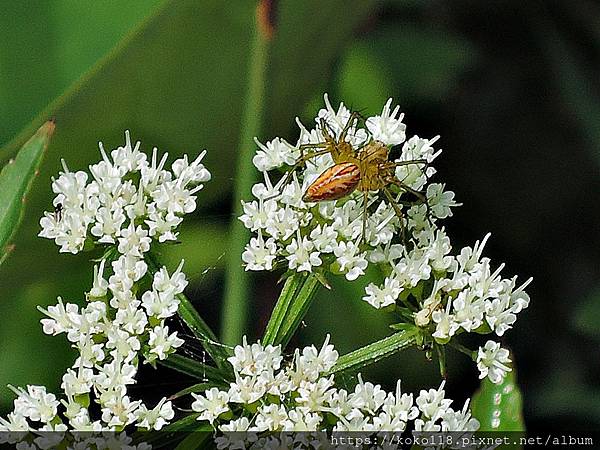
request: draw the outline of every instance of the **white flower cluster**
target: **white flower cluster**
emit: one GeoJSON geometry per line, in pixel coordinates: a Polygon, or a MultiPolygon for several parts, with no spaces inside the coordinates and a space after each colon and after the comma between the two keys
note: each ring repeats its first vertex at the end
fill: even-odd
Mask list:
{"type": "MultiPolygon", "coordinates": [[[[320,351],[313,346],[296,350],[291,363],[285,363],[279,346],[264,346],[259,343],[249,345],[244,338],[243,345],[236,347],[234,356],[228,358],[234,369],[235,377],[228,390],[210,389],[201,394],[194,394],[193,410],[200,413],[198,420],[208,421],[217,429],[223,432],[246,432],[240,438],[251,442],[244,448],[262,448],[264,442],[260,440],[260,433],[279,431],[361,431],[365,432],[404,431],[411,424],[416,431],[441,431],[470,432],[478,429],[479,422],[471,416],[467,402],[461,410],[456,411],[449,406],[453,401],[445,398],[444,383],[437,389],[422,390],[416,398],[412,394],[402,393],[399,380],[395,392],[386,392],[378,385],[363,381],[360,375],[354,391],[350,392],[334,387],[334,375],[326,375],[338,360],[338,353],[327,337],[320,351]]],[[[227,434],[217,440],[220,448],[235,448],[232,435],[227,434]]]]}
{"type": "Polygon", "coordinates": [[[254,185],[252,192],[257,199],[243,204],[244,214],[239,218],[256,236],[252,237],[242,257],[247,270],[272,270],[278,263],[293,271],[328,271],[343,274],[352,281],[364,274],[368,264],[377,264],[386,276],[381,284],[369,284],[362,299],[376,308],[403,308],[417,326],[428,331],[438,344],[445,344],[456,334],[463,332],[495,333],[500,337],[515,323],[517,314],[529,305],[529,297],[524,289],[532,279],[517,287],[516,278],[504,279],[499,275],[504,265],[494,270],[489,259],[481,256],[489,235],[480,243],[461,249],[458,255],[451,255],[452,247],[443,227],[437,225],[438,221],[452,215],[452,208],[459,205],[454,201],[454,192],[445,190],[444,184],[427,183],[436,170],[429,164],[442,152],[432,147],[438,138],[424,139],[417,136],[406,139],[406,128],[398,107],[391,109],[391,98],[385,105],[381,114],[365,119],[363,128],[355,126],[348,128],[346,140],[356,149],[366,142],[379,141],[390,147],[402,144],[401,151],[393,161],[399,163],[414,160],[427,161],[427,166],[420,164],[399,165],[395,171],[396,179],[412,190],[424,193],[427,203],[397,202],[403,216],[402,223],[392,205],[374,192],[368,194],[366,231],[362,232],[365,207],[362,192],[356,191],[338,200],[305,203],[302,199],[304,193],[317,177],[335,163],[328,152],[309,159],[304,168],[273,183],[271,171],[276,168],[289,169],[300,157],[302,145],[324,142],[323,130],[339,139],[352,113],[341,103],[336,112],[325,95],[326,108],[320,110],[315,120],[316,128],[308,130],[299,122],[300,138],[294,146],[277,137],[259,148],[253,163],[263,173],[264,182],[254,185]]]}
{"type": "Polygon", "coordinates": [[[159,161],[156,147],[153,151],[151,161],[139,149],[140,141],[132,145],[128,130],[125,134],[125,146],[114,149],[110,154],[112,159],[107,155],[101,142],[99,145],[103,160],[89,167],[91,178],[84,171],[70,172],[63,160],[64,171],[52,183],[53,192],[57,194],[53,202],[56,212],[46,212],[40,222],[42,229],[39,236],[55,240],[61,252],[78,253],[88,241],[106,244],[118,244],[120,254],[140,257],[148,250],[152,238],[161,242],[177,240],[176,228],[182,220],[182,216],[196,210],[196,192],[203,188],[203,183],[210,180],[210,172],[200,163],[206,152],[202,152],[193,162],[189,163],[187,155],[173,162],[170,171],[165,169],[167,153],[159,161]]]}
{"type": "Polygon", "coordinates": [[[41,222],[43,229],[39,235],[55,239],[61,250],[76,253],[82,250],[88,240],[114,247],[94,269],[93,284],[86,296],[86,304],[64,303],[59,297],[58,304],[41,310],[48,317],[41,320],[44,332],[50,335],[64,334],[78,353],[78,357],[62,378],[63,399],[59,400],[40,386],[29,386],[25,389],[15,389],[14,411],[5,419],[0,418],[0,431],[120,431],[133,424],[142,429],[160,430],[175,415],[171,403],[164,398],[152,408],[129,396],[128,387],[135,383],[139,364],[163,360],[185,342],[174,332],[170,332],[165,320],[177,313],[179,302],[178,298],[188,283],[182,269],[183,263],[170,275],[164,266],[151,275],[143,258],[153,241],[174,240],[182,215],[193,211],[196,206],[194,193],[211,177],[200,161],[204,153],[190,164],[186,156],[172,165],[172,172],[164,170],[166,155],[158,162],[155,148],[150,165],[139,149],[139,141],[133,148],[126,132],[126,145],[112,151],[110,161],[100,144],[103,161],[90,167],[93,180],[88,183],[87,173],[65,171],[52,183],[57,196],[53,204],[63,206],[54,213],[46,213],[41,222]]]}
{"type": "Polygon", "coordinates": [[[391,245],[403,226],[414,232],[452,214],[451,207],[456,206],[453,192],[445,190],[442,184],[427,184],[427,180],[436,172],[429,164],[441,153],[432,147],[438,138],[426,139],[414,136],[406,141],[405,126],[398,107],[391,110],[391,99],[386,104],[381,114],[365,119],[366,130],[354,125],[347,130],[346,141],[357,147],[373,139],[389,146],[403,144],[400,153],[394,161],[399,163],[414,160],[426,161],[429,165],[419,164],[399,165],[396,170],[397,179],[415,191],[424,190],[430,210],[434,214],[428,215],[426,205],[403,206],[400,201],[397,206],[407,216],[406,225],[401,223],[392,205],[372,194],[368,198],[365,235],[362,236],[365,206],[362,193],[357,191],[339,200],[306,203],[301,199],[307,188],[323,172],[335,163],[328,152],[310,159],[302,170],[298,170],[290,177],[283,177],[273,185],[271,173],[273,169],[292,166],[300,156],[302,145],[323,143],[324,139],[323,120],[329,133],[333,133],[337,139],[351,117],[351,111],[341,104],[336,112],[325,95],[326,108],[320,110],[315,120],[317,126],[309,130],[299,120],[300,136],[295,146],[277,137],[265,145],[257,141],[260,149],[252,161],[264,175],[264,182],[254,185],[252,191],[256,200],[243,203],[244,214],[240,218],[246,227],[257,234],[249,243],[242,257],[248,270],[271,270],[277,258],[285,261],[289,270],[310,272],[328,267],[337,273],[344,273],[348,280],[354,280],[362,275],[370,262],[379,262],[380,254],[391,245]]]}

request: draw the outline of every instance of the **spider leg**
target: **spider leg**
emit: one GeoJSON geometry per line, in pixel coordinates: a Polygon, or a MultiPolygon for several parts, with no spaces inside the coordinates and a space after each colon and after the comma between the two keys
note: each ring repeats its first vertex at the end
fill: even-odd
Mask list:
{"type": "Polygon", "coordinates": [[[419,199],[422,203],[427,204],[427,199],[426,195],[422,192],[412,188],[403,182],[392,176],[387,179],[388,182],[395,185],[399,187],[403,190],[413,195],[419,199]]]}
{"type": "Polygon", "coordinates": [[[425,193],[414,189],[407,185],[401,181],[394,177],[391,177],[388,181],[391,183],[396,185],[402,189],[414,195],[419,199],[420,203],[426,205],[426,216],[429,223],[433,225],[431,209],[425,193]]]}
{"type": "MultiPolygon", "coordinates": [[[[321,142],[319,143],[309,143],[298,146],[298,148],[300,151],[300,157],[298,161],[304,159],[305,157],[305,150],[308,149],[323,149],[327,148],[327,143],[325,142],[321,142]]],[[[311,157],[310,155],[309,158],[311,157]]]]}
{"type": "MultiPolygon", "coordinates": [[[[316,150],[305,154],[301,154],[301,156],[287,173],[286,178],[283,184],[287,184],[290,181],[291,177],[296,170],[300,167],[304,165],[308,161],[313,158],[330,152],[329,148],[315,147],[305,147],[308,148],[321,148],[321,150],[316,150]]],[[[302,146],[300,146],[301,150],[302,153],[302,146]]],[[[308,145],[314,145],[312,144],[305,144],[308,145]]]]}
{"type": "Polygon", "coordinates": [[[364,191],[363,194],[363,211],[362,232],[361,237],[359,241],[359,246],[364,240],[366,243],[366,229],[368,214],[367,216],[368,210],[368,191],[364,191]]]}
{"type": "Polygon", "coordinates": [[[389,168],[402,166],[409,165],[423,164],[427,165],[428,161],[424,159],[418,159],[414,160],[411,160],[395,162],[391,161],[386,162],[381,164],[384,168],[389,168]]]}
{"type": "Polygon", "coordinates": [[[402,210],[401,210],[397,200],[395,199],[390,190],[391,189],[386,186],[383,187],[383,192],[394,209],[394,211],[400,220],[400,224],[404,230],[404,214],[402,214],[402,210]]]}
{"type": "Polygon", "coordinates": [[[346,124],[342,130],[338,139],[340,142],[345,140],[347,133],[352,126],[353,123],[357,121],[360,116],[358,112],[352,112],[346,124]]]}

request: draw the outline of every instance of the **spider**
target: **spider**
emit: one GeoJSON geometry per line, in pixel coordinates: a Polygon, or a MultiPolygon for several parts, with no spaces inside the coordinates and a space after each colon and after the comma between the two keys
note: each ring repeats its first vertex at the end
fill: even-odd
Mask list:
{"type": "Polygon", "coordinates": [[[357,190],[363,193],[363,222],[361,239],[365,237],[367,219],[368,199],[369,192],[382,191],[393,208],[403,228],[403,215],[399,205],[405,203],[396,199],[391,187],[396,186],[401,190],[409,193],[415,196],[420,204],[427,204],[426,196],[421,192],[412,188],[396,177],[395,171],[396,167],[417,164],[428,164],[427,160],[419,159],[397,162],[389,161],[389,147],[379,140],[369,139],[355,148],[347,139],[348,133],[358,122],[361,117],[358,112],[353,112],[337,138],[325,120],[321,119],[321,127],[324,138],[323,142],[300,145],[301,155],[288,175],[314,157],[329,153],[334,161],[334,165],[323,172],[306,190],[303,196],[303,202],[316,202],[340,199],[357,190]]]}

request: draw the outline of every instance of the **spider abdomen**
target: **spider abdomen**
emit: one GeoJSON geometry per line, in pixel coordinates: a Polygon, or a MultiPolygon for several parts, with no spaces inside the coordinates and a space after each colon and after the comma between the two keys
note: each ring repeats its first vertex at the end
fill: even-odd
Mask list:
{"type": "Polygon", "coordinates": [[[323,172],[307,189],[303,197],[303,201],[308,202],[316,202],[332,200],[336,200],[344,197],[355,190],[360,180],[360,169],[355,163],[345,162],[333,166],[323,172]]]}

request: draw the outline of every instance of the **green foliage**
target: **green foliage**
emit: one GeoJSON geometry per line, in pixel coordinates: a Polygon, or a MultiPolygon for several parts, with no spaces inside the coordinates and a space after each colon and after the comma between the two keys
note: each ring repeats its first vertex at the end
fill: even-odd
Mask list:
{"type": "Polygon", "coordinates": [[[371,113],[376,113],[383,103],[393,94],[401,106],[412,103],[423,103],[439,101],[452,91],[459,75],[467,68],[475,62],[475,50],[467,41],[457,36],[442,34],[438,31],[408,24],[393,27],[387,26],[376,30],[364,38],[353,42],[346,51],[337,77],[339,96],[349,105],[358,105],[371,113]]]}
{"type": "Polygon", "coordinates": [[[597,289],[590,294],[575,310],[572,322],[576,329],[593,339],[600,340],[600,289],[597,289]]]}
{"type": "MultiPolygon", "coordinates": [[[[48,180],[60,170],[59,159],[64,157],[72,169],[79,169],[98,159],[97,140],[102,139],[108,149],[122,143],[122,129],[131,129],[133,139],[140,139],[147,150],[151,144],[170,152],[172,157],[209,148],[205,162],[213,174],[213,180],[201,194],[202,204],[209,205],[226,198],[230,190],[237,153],[241,115],[247,85],[249,48],[255,5],[251,2],[238,2],[226,5],[216,0],[183,0],[163,3],[151,2],[138,9],[126,27],[124,18],[118,20],[112,35],[115,42],[124,37],[112,50],[100,58],[110,47],[108,35],[85,34],[85,29],[93,30],[112,15],[127,16],[127,12],[110,2],[94,24],[92,16],[72,22],[83,28],[70,33],[98,50],[93,58],[91,51],[75,63],[66,81],[74,80],[95,58],[99,60],[75,83],[46,107],[35,120],[0,152],[0,160],[8,160],[45,117],[55,116],[61,130],[49,147],[46,162],[40,169],[40,179],[48,180]],[[104,40],[99,45],[93,44],[93,39],[104,40]],[[135,24],[146,15],[142,23],[135,24]]],[[[349,40],[354,29],[374,7],[375,2],[354,1],[349,4],[338,0],[325,4],[312,0],[299,3],[282,2],[278,12],[277,33],[273,45],[265,123],[265,136],[273,129],[279,132],[293,126],[293,117],[322,84],[323,76],[331,71],[337,55],[349,40]],[[335,15],[336,27],[324,27],[323,22],[335,15]],[[316,20],[315,9],[326,13],[316,20]],[[321,49],[313,53],[316,44],[321,49]]],[[[87,255],[59,257],[53,244],[37,239],[39,217],[50,204],[50,187],[48,182],[34,186],[16,252],[0,275],[0,289],[10,300],[18,297],[21,286],[40,276],[50,278],[66,272],[77,278],[85,276],[87,255]],[[36,267],[36,274],[21,271],[22,267],[36,267]]],[[[194,262],[205,252],[216,256],[201,260],[207,266],[218,265],[221,256],[214,253],[215,243],[225,246],[223,238],[210,240],[204,237],[193,245],[183,246],[178,256],[194,262]]],[[[58,2],[56,6],[46,5],[36,20],[42,24],[48,11],[65,17],[76,12],[64,13],[67,3],[58,2]]],[[[76,298],[82,295],[82,288],[75,289],[68,277],[60,277],[55,293],[72,292],[76,298]]],[[[48,379],[40,381],[53,387],[62,368],[48,370],[48,379]]],[[[49,99],[65,86],[57,83],[40,97],[49,99]]],[[[203,225],[191,224],[202,235],[203,225]]],[[[36,299],[38,304],[48,304],[48,299],[36,299]]],[[[19,307],[12,301],[2,308],[19,307]]],[[[29,105],[27,114],[40,105],[38,98],[35,108],[29,105]]],[[[60,45],[75,45],[52,38],[60,45]]],[[[51,52],[45,56],[56,64],[51,52]]],[[[202,273],[204,267],[190,269],[202,273]]],[[[7,83],[16,91],[10,78],[7,83]]],[[[62,346],[61,341],[48,344],[62,346]]],[[[35,345],[42,346],[39,336],[35,345]]],[[[1,384],[16,380],[0,380],[1,384]]],[[[69,49],[64,55],[76,53],[69,49]]],[[[57,294],[47,293],[51,299],[57,294]]]]}
{"type": "Polygon", "coordinates": [[[166,426],[158,433],[154,433],[138,432],[133,435],[135,442],[148,444],[155,448],[174,448],[175,444],[180,443],[185,436],[192,436],[196,434],[203,435],[208,434],[212,429],[208,423],[204,422],[198,422],[199,413],[193,413],[187,415],[180,419],[166,426]],[[204,431],[205,433],[200,433],[204,431]]]}
{"type": "Polygon", "coordinates": [[[399,332],[349,353],[340,357],[335,365],[330,371],[331,373],[350,372],[355,372],[366,366],[377,362],[411,346],[415,345],[417,332],[415,330],[399,332]]]}
{"type": "Polygon", "coordinates": [[[209,365],[200,362],[194,359],[183,356],[179,354],[174,354],[165,360],[160,362],[163,366],[168,367],[180,372],[198,379],[207,380],[211,382],[223,385],[226,385],[227,374],[209,365]]]}
{"type": "Polygon", "coordinates": [[[44,153],[55,128],[54,122],[48,121],[27,141],[18,153],[15,159],[10,161],[5,165],[0,173],[0,264],[4,261],[9,251],[7,244],[17,231],[24,214],[24,208],[26,201],[26,195],[30,189],[41,164],[44,153]]]}
{"type": "Polygon", "coordinates": [[[473,415],[480,423],[480,429],[482,432],[495,431],[525,431],[525,427],[522,410],[523,406],[521,391],[516,382],[516,376],[514,368],[506,375],[502,383],[497,385],[493,383],[487,378],[482,381],[479,390],[472,396],[471,406],[473,415]]]}
{"type": "Polygon", "coordinates": [[[265,333],[262,341],[264,345],[277,345],[281,344],[284,349],[308,311],[308,309],[320,285],[318,278],[314,274],[302,273],[293,273],[286,281],[266,327],[265,333]]]}

